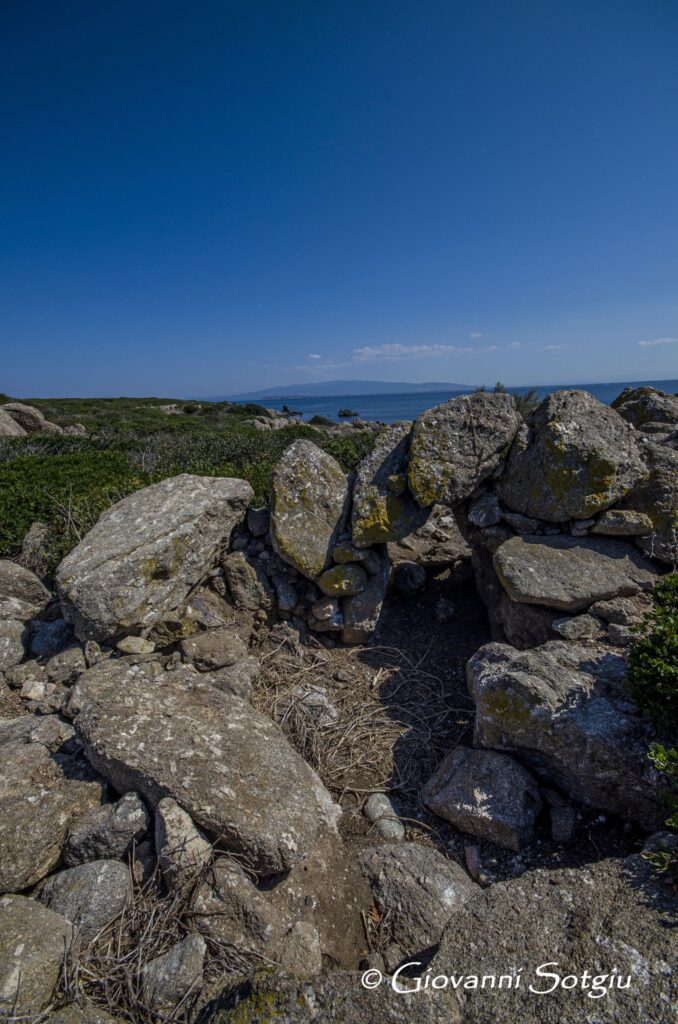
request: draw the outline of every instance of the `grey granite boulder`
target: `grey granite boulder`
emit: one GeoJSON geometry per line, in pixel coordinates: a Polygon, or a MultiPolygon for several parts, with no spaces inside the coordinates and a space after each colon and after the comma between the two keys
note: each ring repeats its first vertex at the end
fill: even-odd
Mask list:
{"type": "Polygon", "coordinates": [[[394,424],[382,432],[377,438],[373,449],[360,464],[356,472],[353,493],[352,518],[352,542],[359,548],[400,540],[422,526],[427,516],[408,491],[406,475],[410,443],[410,424],[394,424]]]}
{"type": "Polygon", "coordinates": [[[651,587],[659,575],[652,563],[642,556],[633,545],[623,541],[604,538],[576,538],[560,535],[552,537],[513,537],[498,546],[493,558],[494,569],[508,595],[515,602],[541,605],[569,612],[583,610],[595,602],[621,596],[629,596],[651,587]]]}
{"type": "Polygon", "coordinates": [[[497,483],[500,498],[510,510],[551,522],[561,522],[571,519],[585,519],[611,506],[647,476],[633,428],[612,409],[584,391],[560,391],[547,396],[519,432],[511,448],[506,471],[497,483]]]}
{"type": "Polygon", "coordinates": [[[48,909],[36,900],[17,895],[0,897],[0,1018],[5,1021],[31,1019],[49,1006],[60,976],[62,966],[71,944],[72,927],[64,917],[48,909]]]}
{"type": "Polygon", "coordinates": [[[149,816],[144,804],[136,793],[127,793],[117,802],[103,805],[94,809],[77,820],[71,828],[63,850],[63,859],[66,866],[71,867],[93,860],[123,858],[128,854],[134,843],[140,843],[149,829],[149,816]]]}
{"type": "Polygon", "coordinates": [[[26,433],[40,432],[44,429],[46,421],[43,413],[38,409],[32,406],[18,402],[9,402],[0,407],[3,413],[10,416],[13,420],[21,426],[26,433]]]}
{"type": "Polygon", "coordinates": [[[377,630],[389,581],[389,564],[385,547],[375,549],[381,562],[377,572],[367,578],[366,584],[361,592],[353,596],[346,597],[342,600],[343,626],[341,637],[344,643],[366,643],[377,630]]]}
{"type": "Polygon", "coordinates": [[[521,421],[509,394],[480,392],[455,398],[423,413],[414,423],[408,467],[408,485],[418,503],[423,507],[431,506],[435,502],[454,505],[469,497],[473,490],[497,468],[513,439],[521,421]]]}
{"type": "Polygon", "coordinates": [[[531,775],[511,757],[501,753],[458,747],[447,756],[422,790],[422,800],[433,813],[450,822],[461,830],[518,852],[532,837],[535,821],[541,807],[541,801],[536,783],[531,775]]]}
{"type": "Polygon", "coordinates": [[[646,444],[643,450],[650,476],[629,493],[621,504],[622,508],[646,514],[652,522],[650,533],[636,539],[636,543],[641,550],[652,557],[675,567],[678,562],[678,451],[657,444],[646,444]]]}
{"type": "Polygon", "coordinates": [[[0,437],[10,436],[26,436],[27,431],[6,412],[0,406],[0,437]]]}
{"type": "Polygon", "coordinates": [[[14,619],[0,620],[0,671],[5,671],[19,664],[24,658],[26,654],[29,632],[24,623],[14,619]]]}
{"type": "Polygon", "coordinates": [[[474,741],[477,746],[513,753],[529,768],[582,803],[620,815],[651,829],[662,821],[659,777],[647,759],[647,749],[656,732],[630,703],[625,686],[625,663],[622,656],[597,646],[561,641],[552,641],[522,653],[505,644],[489,644],[481,648],[467,663],[468,686],[476,707],[474,741]]]}
{"type": "Polygon", "coordinates": [[[330,565],[332,550],[345,523],[349,500],[349,481],[337,460],[309,441],[301,440],[292,444],[282,455],[273,474],[272,493],[271,534],[274,548],[281,558],[309,578],[314,579],[330,565]]]}
{"type": "Polygon", "coordinates": [[[47,879],[40,888],[39,899],[48,908],[61,915],[73,925],[74,931],[83,943],[88,944],[97,936],[102,929],[121,913],[132,895],[132,881],[128,867],[118,860],[96,860],[61,871],[47,879]]]}
{"type": "Polygon", "coordinates": [[[643,386],[636,388],[627,388],[611,403],[612,407],[626,420],[640,431],[648,424],[665,424],[669,425],[678,424],[678,395],[673,395],[648,386],[643,386]]]}
{"type": "Polygon", "coordinates": [[[479,890],[459,864],[444,857],[433,848],[415,842],[405,842],[368,848],[360,856],[360,865],[371,889],[378,908],[382,914],[388,914],[393,938],[406,951],[413,954],[428,949],[439,941],[442,931],[452,915],[479,890]]]}
{"type": "Polygon", "coordinates": [[[179,607],[193,589],[219,561],[225,550],[234,524],[242,517],[253,493],[248,483],[238,479],[204,477],[182,474],[136,492],[108,509],[93,528],[59,565],[56,575],[57,588],[66,619],[73,624],[80,639],[108,640],[149,629],[179,607]]]}
{"type": "MultiPolygon", "coordinates": [[[[39,881],[58,863],[69,827],[101,802],[103,786],[84,771],[79,761],[64,755],[55,756],[41,742],[27,742],[31,737],[18,738],[16,730],[7,729],[5,742],[0,739],[3,769],[0,775],[0,892],[20,891],[39,881]]],[[[58,750],[61,745],[58,729],[54,745],[58,750]]],[[[29,727],[34,719],[28,716],[25,720],[29,727]]]]}
{"type": "Polygon", "coordinates": [[[0,619],[13,619],[25,622],[41,611],[50,600],[51,594],[36,575],[17,563],[7,560],[0,560],[0,619]]]}
{"type": "Polygon", "coordinates": [[[323,827],[334,831],[340,811],[316,775],[289,744],[277,724],[242,700],[211,685],[208,677],[185,667],[159,674],[152,664],[130,665],[112,661],[96,665],[80,678],[72,693],[69,709],[89,760],[121,792],[137,790],[153,808],[165,796],[172,796],[200,827],[231,850],[245,855],[256,869],[265,875],[286,870],[309,853],[323,827]]]}
{"type": "Polygon", "coordinates": [[[185,1000],[198,996],[203,982],[203,967],[206,951],[206,943],[201,936],[193,934],[188,936],[161,955],[146,963],[142,969],[142,995],[144,1004],[153,1012],[166,1015],[171,1013],[182,1003],[184,1010],[188,1010],[185,1000]]]}

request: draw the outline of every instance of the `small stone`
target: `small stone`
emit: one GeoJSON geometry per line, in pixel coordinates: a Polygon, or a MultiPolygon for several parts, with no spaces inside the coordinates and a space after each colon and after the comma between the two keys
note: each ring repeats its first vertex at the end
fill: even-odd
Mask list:
{"type": "Polygon", "coordinates": [[[149,654],[155,651],[155,643],[142,637],[136,636],[127,636],[116,643],[116,648],[124,654],[149,654]]]}
{"type": "Polygon", "coordinates": [[[66,866],[71,867],[93,860],[106,859],[124,859],[134,843],[139,843],[147,832],[150,821],[145,805],[136,793],[128,793],[115,803],[106,804],[96,808],[77,820],[69,832],[63,852],[63,859],[66,866]]]}
{"type": "Polygon", "coordinates": [[[474,500],[470,505],[467,516],[468,520],[474,525],[480,528],[492,526],[500,522],[502,515],[502,511],[497,496],[492,493],[486,493],[474,500]]]}
{"type": "Polygon", "coordinates": [[[607,622],[626,626],[633,625],[641,621],[642,613],[632,600],[620,597],[607,601],[596,602],[589,609],[589,613],[607,622]]]}
{"type": "Polygon", "coordinates": [[[604,632],[600,620],[593,615],[585,614],[580,616],[556,618],[551,623],[551,629],[567,640],[596,639],[602,636],[604,632]]]}
{"type": "Polygon", "coordinates": [[[551,823],[551,835],[554,842],[561,843],[565,843],[569,841],[575,828],[577,817],[575,808],[570,805],[565,804],[561,806],[553,806],[550,811],[551,823]]]}
{"type": "Polygon", "coordinates": [[[253,656],[249,656],[234,665],[220,669],[210,674],[209,680],[210,684],[225,692],[231,693],[245,700],[249,700],[253,686],[260,678],[262,669],[259,659],[253,656]]]}
{"type": "Polygon", "coordinates": [[[405,594],[412,595],[420,592],[425,588],[427,579],[425,567],[411,561],[403,561],[396,564],[393,568],[391,573],[394,587],[398,592],[405,594]]]}
{"type": "Polygon", "coordinates": [[[165,953],[146,964],[142,969],[142,992],[144,1003],[155,1013],[170,1014],[191,995],[195,996],[199,994],[203,981],[203,967],[207,946],[201,935],[189,935],[184,939],[175,945],[165,953]]]}
{"type": "Polygon", "coordinates": [[[367,575],[364,569],[359,564],[338,564],[325,572],[318,578],[318,585],[326,596],[347,597],[359,594],[364,590],[367,583],[367,575]]]}
{"type": "Polygon", "coordinates": [[[609,623],[607,632],[610,641],[613,645],[621,647],[627,647],[633,642],[635,634],[629,627],[621,624],[613,623],[609,623]]]}
{"type": "Polygon", "coordinates": [[[247,649],[231,627],[225,627],[196,634],[181,641],[180,650],[185,661],[192,662],[197,669],[202,672],[209,672],[233,665],[247,656],[247,649]]]}
{"type": "Polygon", "coordinates": [[[211,846],[202,833],[197,829],[189,815],[172,799],[168,797],[159,802],[156,810],[155,829],[155,844],[161,870],[168,888],[175,888],[193,880],[210,861],[212,852],[211,846]]]}
{"type": "Polygon", "coordinates": [[[574,537],[582,537],[586,536],[593,525],[595,524],[596,520],[589,517],[588,519],[576,520],[571,521],[570,526],[570,534],[574,537]]]}
{"type": "Polygon", "coordinates": [[[395,841],[405,839],[405,829],[396,812],[391,801],[385,793],[375,793],[370,796],[365,805],[365,815],[375,826],[376,830],[387,840],[395,841]]]}
{"type": "Polygon", "coordinates": [[[25,657],[29,632],[23,622],[11,620],[0,621],[0,671],[5,671],[19,664],[25,657]]]}

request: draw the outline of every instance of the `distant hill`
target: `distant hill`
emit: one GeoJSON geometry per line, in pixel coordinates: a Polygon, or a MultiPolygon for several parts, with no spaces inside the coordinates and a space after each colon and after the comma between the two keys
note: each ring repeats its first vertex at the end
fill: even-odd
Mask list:
{"type": "Polygon", "coordinates": [[[359,380],[333,380],[321,382],[276,386],[256,391],[233,395],[224,396],[224,399],[240,401],[259,401],[287,397],[291,398],[343,396],[432,392],[467,391],[473,390],[474,386],[465,384],[441,382],[425,382],[421,383],[359,380]]]}

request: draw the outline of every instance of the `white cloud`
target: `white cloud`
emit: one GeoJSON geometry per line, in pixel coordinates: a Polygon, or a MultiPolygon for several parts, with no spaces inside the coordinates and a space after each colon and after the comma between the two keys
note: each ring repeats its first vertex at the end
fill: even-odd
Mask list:
{"type": "Polygon", "coordinates": [[[551,344],[543,346],[544,350],[549,351],[553,351],[566,349],[568,347],[563,344],[551,344]]]}
{"type": "Polygon", "coordinates": [[[314,353],[309,353],[306,358],[309,360],[321,360],[322,356],[318,354],[314,353]]]}
{"type": "Polygon", "coordinates": [[[496,351],[498,347],[499,346],[493,345],[488,347],[488,351],[496,351]]]}
{"type": "Polygon", "coordinates": [[[478,339],[483,337],[483,336],[482,332],[474,331],[469,334],[469,338],[472,339],[478,339]]]}
{"type": "Polygon", "coordinates": [[[678,338],[663,337],[665,338],[661,338],[650,340],[642,340],[637,343],[641,347],[652,347],[660,345],[674,344],[678,343],[678,338]]]}
{"type": "Polygon", "coordinates": [[[380,361],[396,361],[409,358],[424,358],[475,351],[470,347],[437,344],[431,345],[417,345],[383,344],[379,346],[367,346],[353,350],[352,361],[358,363],[380,361]]]}
{"type": "Polygon", "coordinates": [[[518,349],[523,348],[522,343],[515,341],[511,343],[511,349],[518,349]]]}

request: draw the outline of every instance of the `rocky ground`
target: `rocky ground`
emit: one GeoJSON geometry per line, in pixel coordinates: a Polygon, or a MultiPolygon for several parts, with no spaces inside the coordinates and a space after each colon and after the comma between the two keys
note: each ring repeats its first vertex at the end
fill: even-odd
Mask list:
{"type": "MultiPolygon", "coordinates": [[[[309,439],[292,443],[274,470],[272,509],[255,509],[245,481],[184,474],[140,490],[114,505],[59,565],[53,587],[32,572],[41,528],[31,528],[21,559],[0,564],[0,1020],[106,1024],[118,1021],[469,1021],[669,1022],[675,1015],[676,892],[640,853],[675,843],[663,827],[662,781],[646,757],[651,739],[675,743],[670,722],[662,736],[630,700],[624,679],[632,629],[652,605],[651,588],[676,564],[678,398],[639,388],[606,408],[582,391],[552,394],[524,424],[508,395],[483,393],[459,399],[382,432],[353,477],[309,439]],[[529,989],[537,965],[556,962],[574,980],[541,997],[529,989]],[[508,991],[449,982],[450,975],[510,976],[508,991]],[[593,997],[581,977],[586,971],[602,978],[593,997]],[[393,991],[393,975],[413,991],[393,991]]],[[[5,406],[3,416],[18,424],[30,414],[5,406]]]]}

